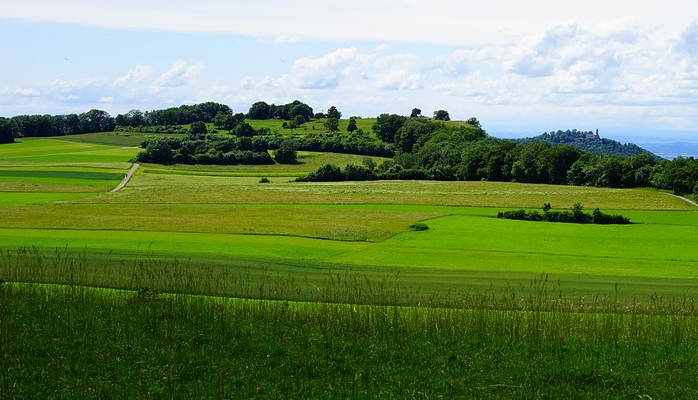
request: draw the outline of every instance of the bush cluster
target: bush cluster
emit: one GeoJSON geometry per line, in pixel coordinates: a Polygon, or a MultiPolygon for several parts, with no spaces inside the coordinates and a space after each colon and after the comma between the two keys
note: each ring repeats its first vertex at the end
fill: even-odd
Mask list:
{"type": "Polygon", "coordinates": [[[343,171],[339,167],[331,164],[327,164],[310,173],[305,177],[300,177],[295,180],[299,182],[326,182],[349,181],[367,181],[374,180],[377,178],[374,172],[364,167],[351,164],[347,165],[343,171]]]}
{"type": "Polygon", "coordinates": [[[145,149],[136,156],[136,161],[154,163],[213,164],[222,165],[235,165],[239,164],[250,165],[273,164],[274,161],[266,149],[255,148],[252,140],[245,137],[241,138],[208,133],[210,134],[190,135],[182,139],[178,138],[160,137],[147,140],[140,144],[145,149]]]}
{"type": "Polygon", "coordinates": [[[548,202],[543,207],[543,214],[536,210],[532,211],[527,211],[522,209],[511,211],[499,212],[497,218],[517,220],[532,221],[558,222],[565,223],[583,223],[606,224],[627,224],[631,223],[629,218],[619,215],[611,215],[602,213],[598,208],[594,210],[592,214],[582,212],[583,206],[581,203],[576,203],[571,211],[552,211],[548,202]]]}

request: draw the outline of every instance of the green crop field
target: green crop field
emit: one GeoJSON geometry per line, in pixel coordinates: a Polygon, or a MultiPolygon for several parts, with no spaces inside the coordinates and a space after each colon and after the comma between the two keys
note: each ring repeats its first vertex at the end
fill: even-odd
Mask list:
{"type": "Polygon", "coordinates": [[[326,163],[359,164],[364,157],[306,152],[299,155],[300,164],[289,166],[182,166],[142,165],[126,187],[111,193],[129,167],[128,160],[138,150],[104,143],[116,139],[113,135],[104,140],[93,134],[89,138],[32,139],[0,148],[0,202],[4,211],[0,220],[0,235],[3,251],[12,252],[23,246],[34,246],[49,254],[59,248],[79,254],[87,248],[99,262],[108,251],[131,261],[146,248],[148,256],[167,262],[183,260],[193,266],[213,265],[238,271],[243,266],[253,266],[255,280],[269,276],[274,267],[301,280],[315,271],[359,271],[377,279],[393,274],[405,287],[420,288],[430,293],[440,290],[498,290],[513,283],[520,285],[544,274],[559,284],[566,297],[610,295],[620,286],[622,298],[648,301],[654,290],[668,296],[692,295],[691,287],[698,275],[695,271],[698,254],[688,239],[698,223],[698,214],[691,204],[657,190],[600,188],[480,182],[385,181],[369,182],[301,183],[292,180],[326,163]],[[575,202],[628,216],[635,223],[628,226],[588,226],[500,220],[493,218],[499,210],[537,207],[548,202],[555,208],[571,208],[575,202]],[[409,226],[422,220],[430,229],[411,233],[409,226]],[[260,177],[270,177],[271,183],[259,183],[260,177]]]}
{"type": "Polygon", "coordinates": [[[129,170],[144,134],[104,133],[62,138],[25,139],[0,147],[0,386],[4,398],[522,398],[696,398],[698,252],[692,238],[698,226],[698,208],[662,191],[484,182],[399,181],[300,183],[294,179],[327,164],[362,164],[363,156],[300,152],[298,164],[261,166],[141,165],[123,189],[112,192],[129,170]],[[547,202],[555,209],[570,209],[575,203],[631,218],[630,225],[589,225],[520,221],[495,218],[499,210],[538,209],[547,202]],[[415,223],[426,225],[426,230],[412,230],[415,223]]]}

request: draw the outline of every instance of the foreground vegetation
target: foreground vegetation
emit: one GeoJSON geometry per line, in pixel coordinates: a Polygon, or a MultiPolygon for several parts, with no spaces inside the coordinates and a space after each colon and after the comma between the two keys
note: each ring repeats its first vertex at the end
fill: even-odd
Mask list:
{"type": "MultiPolygon", "coordinates": [[[[651,306],[624,305],[608,299],[592,308],[559,300],[548,294],[544,280],[531,285],[530,290],[463,296],[444,309],[438,298],[419,307],[399,307],[388,305],[361,306],[356,303],[409,298],[411,294],[392,287],[389,281],[373,282],[357,277],[344,283],[330,278],[313,303],[202,297],[160,293],[146,286],[137,291],[120,291],[67,286],[4,283],[0,287],[2,368],[0,379],[6,398],[73,398],[91,396],[102,398],[295,398],[458,398],[691,398],[697,394],[693,381],[698,359],[694,345],[698,337],[694,304],[663,303],[660,299],[651,306]],[[354,298],[355,304],[336,303],[337,299],[354,298]]],[[[175,283],[186,288],[186,279],[175,283]]]]}

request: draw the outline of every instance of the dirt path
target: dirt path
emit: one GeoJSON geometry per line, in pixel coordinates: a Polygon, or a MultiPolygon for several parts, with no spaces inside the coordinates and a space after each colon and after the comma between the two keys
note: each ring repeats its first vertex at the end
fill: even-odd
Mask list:
{"type": "Polygon", "coordinates": [[[676,195],[669,193],[668,194],[670,195],[680,199],[694,206],[698,207],[698,203],[695,202],[685,197],[676,195]]]}
{"type": "Polygon", "coordinates": [[[138,168],[139,168],[139,164],[133,164],[132,166],[124,178],[117,187],[112,190],[111,192],[115,192],[123,188],[128,182],[138,168]]]}

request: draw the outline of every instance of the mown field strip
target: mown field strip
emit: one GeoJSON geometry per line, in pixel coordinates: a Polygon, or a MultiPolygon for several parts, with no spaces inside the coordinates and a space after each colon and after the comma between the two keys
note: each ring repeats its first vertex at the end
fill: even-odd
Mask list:
{"type": "Polygon", "coordinates": [[[359,249],[371,244],[360,242],[335,241],[301,237],[183,232],[104,230],[19,229],[1,228],[0,233],[1,248],[9,252],[25,246],[35,246],[49,251],[67,249],[77,255],[84,250],[88,250],[88,255],[93,251],[120,254],[140,254],[144,257],[151,256],[167,261],[177,258],[185,260],[196,257],[195,263],[205,264],[208,262],[215,263],[234,257],[268,258],[299,260],[319,260],[348,251],[359,249]]]}
{"type": "Polygon", "coordinates": [[[375,241],[382,240],[408,229],[410,224],[445,214],[431,212],[358,209],[331,207],[264,207],[240,205],[162,204],[139,205],[121,204],[45,204],[40,207],[30,206],[19,206],[6,209],[7,213],[0,220],[0,226],[7,228],[73,229],[77,230],[94,229],[130,230],[136,231],[193,232],[293,236],[355,241],[375,241]]]}

